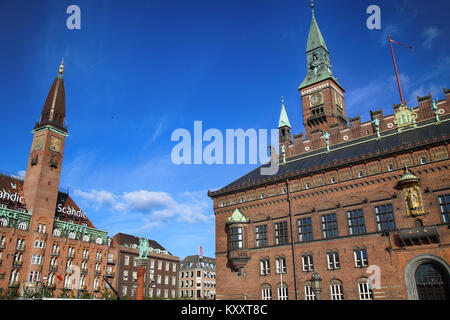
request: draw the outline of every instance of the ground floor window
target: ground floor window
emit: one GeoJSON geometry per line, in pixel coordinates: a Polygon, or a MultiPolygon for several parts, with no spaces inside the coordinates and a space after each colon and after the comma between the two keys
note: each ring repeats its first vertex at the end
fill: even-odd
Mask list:
{"type": "Polygon", "coordinates": [[[373,300],[373,294],[369,280],[366,278],[358,281],[358,285],[359,297],[360,300],[373,300]]]}
{"type": "Polygon", "coordinates": [[[272,296],[272,294],[271,287],[268,285],[264,285],[261,289],[261,296],[262,300],[271,300],[272,296]]]}
{"type": "Polygon", "coordinates": [[[285,283],[281,283],[278,287],[277,290],[278,296],[278,300],[288,300],[288,288],[286,284],[285,283]]]}

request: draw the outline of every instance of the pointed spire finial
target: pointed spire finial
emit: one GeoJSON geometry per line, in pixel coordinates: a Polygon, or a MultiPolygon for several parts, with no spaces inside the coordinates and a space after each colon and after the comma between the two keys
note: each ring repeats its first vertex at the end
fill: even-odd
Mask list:
{"type": "Polygon", "coordinates": [[[311,0],[311,2],[310,6],[312,10],[312,15],[314,15],[314,0],[311,0]]]}
{"type": "Polygon", "coordinates": [[[284,105],[284,97],[282,96],[281,100],[283,107],[284,105]]]}
{"type": "Polygon", "coordinates": [[[63,62],[64,64],[64,58],[62,58],[62,61],[60,66],[59,69],[58,73],[62,75],[63,73],[64,67],[63,62]]]}

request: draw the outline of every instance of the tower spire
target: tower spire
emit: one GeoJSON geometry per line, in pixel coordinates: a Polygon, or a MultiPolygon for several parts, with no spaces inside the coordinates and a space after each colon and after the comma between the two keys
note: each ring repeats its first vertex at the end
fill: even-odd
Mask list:
{"type": "Polygon", "coordinates": [[[63,63],[64,65],[64,58],[63,56],[61,64],[58,71],[58,74],[62,75],[63,73],[64,67],[63,63]]]}
{"type": "Polygon", "coordinates": [[[282,106],[280,114],[279,123],[279,128],[287,126],[286,127],[292,128],[291,127],[284,104],[284,97],[282,97],[282,106]]]}
{"type": "Polygon", "coordinates": [[[65,116],[65,94],[64,81],[62,76],[64,69],[64,58],[63,58],[60,65],[58,70],[58,74],[55,79],[49,91],[42,110],[40,120],[36,124],[34,129],[41,128],[50,125],[67,133],[67,129],[64,124],[65,116]]]}

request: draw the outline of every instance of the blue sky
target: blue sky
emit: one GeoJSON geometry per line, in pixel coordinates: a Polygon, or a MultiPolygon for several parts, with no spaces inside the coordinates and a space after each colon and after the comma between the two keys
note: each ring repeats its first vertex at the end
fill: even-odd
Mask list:
{"type": "MultiPolygon", "coordinates": [[[[144,235],[157,241],[174,254],[181,257],[197,253],[201,244],[206,256],[215,256],[213,203],[207,196],[207,189],[215,190],[226,185],[252,169],[256,165],[174,165],[169,156],[175,144],[170,138],[175,129],[184,128],[192,132],[194,120],[202,120],[204,130],[215,127],[223,132],[228,128],[277,128],[282,96],[295,135],[303,130],[300,99],[297,88],[306,74],[305,48],[311,17],[308,1],[289,0],[191,1],[180,0],[146,1],[95,0],[83,1],[44,0],[40,1],[0,0],[0,105],[3,110],[0,125],[3,148],[0,169],[17,175],[26,168],[34,124],[39,118],[44,101],[63,56],[65,66],[66,118],[69,128],[62,171],[61,187],[70,189],[70,194],[98,228],[108,231],[111,236],[118,232],[144,235]],[[77,4],[81,10],[81,30],[69,30],[66,26],[67,6],[77,4]]],[[[391,55],[387,41],[388,33],[394,40],[413,46],[414,51],[396,45],[395,50],[405,98],[409,105],[417,105],[416,96],[431,94],[443,99],[442,87],[450,87],[450,26],[448,22],[449,2],[443,1],[336,1],[316,0],[316,18],[328,47],[334,74],[346,91],[346,110],[349,117],[361,116],[367,122],[371,110],[383,109],[385,114],[392,113],[392,103],[399,103],[391,55]],[[368,30],[366,8],[373,3],[381,8],[381,30],[368,30]]]]}

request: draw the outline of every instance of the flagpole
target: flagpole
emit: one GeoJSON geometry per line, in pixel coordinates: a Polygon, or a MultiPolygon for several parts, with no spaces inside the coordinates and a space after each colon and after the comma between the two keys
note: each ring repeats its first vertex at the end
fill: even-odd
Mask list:
{"type": "Polygon", "coordinates": [[[393,49],[392,44],[391,36],[389,34],[388,36],[389,42],[391,50],[393,61],[395,69],[398,86],[401,99],[402,104],[405,105],[406,105],[404,100],[402,91],[400,82],[399,77],[398,71],[395,58],[393,49]]]}

